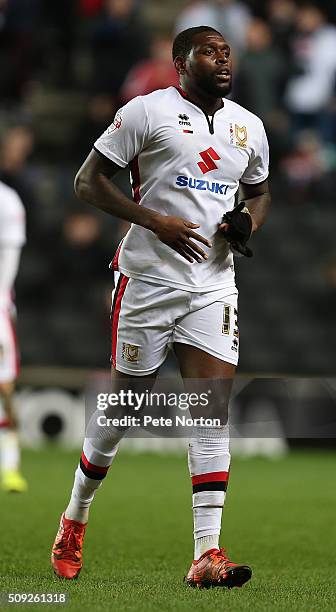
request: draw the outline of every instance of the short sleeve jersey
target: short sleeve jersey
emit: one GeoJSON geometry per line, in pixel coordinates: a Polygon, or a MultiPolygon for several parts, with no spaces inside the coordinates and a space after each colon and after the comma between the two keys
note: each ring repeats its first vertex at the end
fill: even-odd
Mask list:
{"type": "Polygon", "coordinates": [[[6,247],[14,247],[18,248],[22,247],[26,240],[25,223],[25,210],[22,202],[16,191],[1,182],[0,183],[0,249],[6,247]]]}
{"type": "Polygon", "coordinates": [[[130,166],[134,199],[139,204],[165,215],[178,216],[201,226],[195,231],[212,242],[212,249],[199,244],[208,253],[208,260],[192,264],[159,240],[153,232],[133,224],[118,250],[113,264],[126,276],[188,291],[201,292],[235,286],[233,256],[228,244],[218,229],[223,214],[233,208],[239,183],[258,184],[268,177],[268,144],[264,128],[260,119],[233,101],[223,99],[223,106],[212,117],[208,117],[201,108],[189,101],[182,90],[172,87],[143,96],[136,97],[117,112],[113,123],[95,143],[94,149],[121,167],[130,166]]]}

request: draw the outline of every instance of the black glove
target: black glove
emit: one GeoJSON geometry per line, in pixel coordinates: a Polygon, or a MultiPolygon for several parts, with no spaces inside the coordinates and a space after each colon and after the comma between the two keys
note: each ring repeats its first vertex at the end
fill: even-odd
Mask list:
{"type": "Polygon", "coordinates": [[[253,257],[253,252],[246,244],[250,237],[252,232],[252,220],[250,214],[245,207],[245,202],[240,202],[234,209],[224,214],[221,223],[227,223],[229,226],[226,231],[222,230],[223,235],[229,243],[232,250],[237,252],[247,257],[253,257]]]}

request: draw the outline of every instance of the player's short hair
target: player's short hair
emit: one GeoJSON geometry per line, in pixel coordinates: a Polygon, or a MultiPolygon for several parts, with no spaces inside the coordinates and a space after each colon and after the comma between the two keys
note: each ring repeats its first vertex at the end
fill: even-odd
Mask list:
{"type": "Polygon", "coordinates": [[[200,33],[208,31],[218,33],[221,37],[222,35],[220,32],[209,26],[198,26],[189,28],[179,33],[176,37],[173,43],[172,52],[173,62],[177,56],[181,57],[186,58],[192,49],[193,41],[194,36],[200,33]]]}

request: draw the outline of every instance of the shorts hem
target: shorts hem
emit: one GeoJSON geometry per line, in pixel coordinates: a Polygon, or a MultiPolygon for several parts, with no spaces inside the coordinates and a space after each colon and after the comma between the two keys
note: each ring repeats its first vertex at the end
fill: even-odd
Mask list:
{"type": "Polygon", "coordinates": [[[0,372],[0,384],[8,384],[13,383],[17,380],[19,372],[15,371],[10,372],[10,373],[3,375],[0,372]]]}
{"type": "Polygon", "coordinates": [[[132,370],[120,365],[116,362],[115,370],[118,371],[122,373],[129,374],[133,376],[147,376],[156,372],[166,359],[166,355],[164,358],[159,364],[152,368],[144,370],[132,370]]]}

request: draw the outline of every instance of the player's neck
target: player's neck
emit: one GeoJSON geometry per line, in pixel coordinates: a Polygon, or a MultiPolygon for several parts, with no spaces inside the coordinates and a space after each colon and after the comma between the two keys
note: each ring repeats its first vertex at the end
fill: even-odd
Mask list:
{"type": "Polygon", "coordinates": [[[185,95],[186,99],[202,109],[205,113],[211,116],[218,110],[223,107],[223,102],[222,98],[217,98],[210,95],[203,91],[202,91],[184,83],[180,83],[180,88],[185,95]]]}

